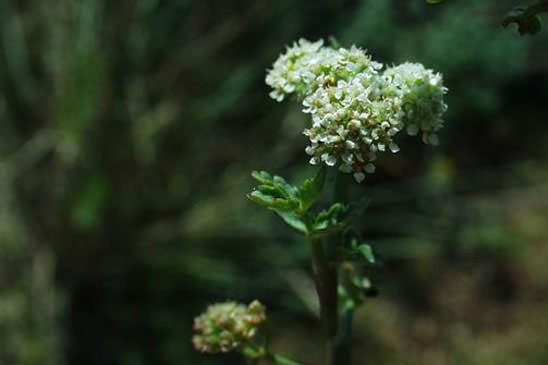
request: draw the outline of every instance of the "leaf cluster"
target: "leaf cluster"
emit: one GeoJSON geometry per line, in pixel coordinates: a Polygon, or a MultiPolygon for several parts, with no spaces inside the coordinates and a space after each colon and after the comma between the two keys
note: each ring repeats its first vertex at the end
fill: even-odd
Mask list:
{"type": "Polygon", "coordinates": [[[260,184],[247,196],[250,200],[275,212],[287,224],[301,233],[308,235],[323,235],[342,230],[346,227],[348,206],[337,202],[328,208],[317,213],[313,213],[311,208],[320,198],[326,180],[326,167],[320,169],[315,176],[307,179],[298,185],[289,184],[285,179],[279,176],[272,175],[265,171],[254,171],[251,176],[260,184]]]}

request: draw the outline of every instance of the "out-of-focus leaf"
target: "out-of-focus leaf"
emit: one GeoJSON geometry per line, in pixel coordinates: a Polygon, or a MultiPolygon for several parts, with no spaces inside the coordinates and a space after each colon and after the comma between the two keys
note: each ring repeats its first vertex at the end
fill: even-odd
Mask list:
{"type": "Polygon", "coordinates": [[[313,225],[313,229],[315,233],[324,234],[332,233],[341,229],[345,227],[347,222],[346,218],[347,206],[340,203],[334,203],[329,209],[321,211],[317,216],[315,220],[313,225]]]}
{"type": "Polygon", "coordinates": [[[349,259],[353,260],[364,261],[370,264],[378,265],[382,263],[380,259],[375,252],[374,248],[371,245],[364,242],[357,236],[355,236],[350,239],[350,246],[349,259]]]}
{"type": "Polygon", "coordinates": [[[272,181],[272,177],[268,172],[264,171],[253,171],[251,174],[252,177],[259,182],[263,184],[266,184],[272,181]]]}
{"type": "Polygon", "coordinates": [[[539,33],[541,29],[541,19],[536,15],[540,12],[544,12],[548,11],[548,3],[544,2],[541,2],[529,7],[518,6],[508,12],[502,22],[502,26],[506,27],[512,23],[516,23],[518,27],[518,32],[522,35],[530,34],[533,35],[539,33]]]}
{"type": "Polygon", "coordinates": [[[106,182],[103,176],[93,176],[88,180],[79,194],[77,194],[71,212],[71,218],[76,228],[83,230],[87,230],[95,228],[101,222],[101,217],[108,191],[106,182]]]}
{"type": "Polygon", "coordinates": [[[352,275],[351,279],[352,283],[353,284],[358,288],[362,289],[363,290],[367,290],[371,288],[372,286],[370,279],[364,276],[356,275],[352,275]]]}
{"type": "Polygon", "coordinates": [[[425,1],[429,4],[435,4],[443,2],[445,0],[427,0],[425,1]]]}
{"type": "Polygon", "coordinates": [[[367,244],[359,244],[361,245],[357,246],[356,251],[359,255],[370,263],[374,264],[375,262],[376,264],[376,259],[375,255],[371,246],[367,244]]]}

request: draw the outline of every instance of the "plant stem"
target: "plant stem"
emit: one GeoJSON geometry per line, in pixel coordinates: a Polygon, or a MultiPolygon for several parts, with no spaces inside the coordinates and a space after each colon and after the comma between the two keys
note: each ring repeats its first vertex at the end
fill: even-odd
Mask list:
{"type": "Polygon", "coordinates": [[[315,275],[316,288],[319,299],[320,309],[320,316],[324,332],[327,338],[328,352],[328,356],[331,357],[336,341],[338,322],[338,308],[337,285],[337,274],[336,269],[329,265],[329,261],[326,255],[323,241],[310,235],[308,236],[313,256],[315,275]]]}
{"type": "MultiPolygon", "coordinates": [[[[353,316],[353,308],[347,307],[345,306],[342,310],[341,322],[340,329],[333,345],[331,360],[331,365],[346,365],[350,364],[351,340],[351,328],[353,316]]],[[[348,195],[349,175],[341,172],[337,171],[335,181],[333,196],[334,203],[335,202],[346,204],[348,203],[348,195]]],[[[341,232],[333,235],[330,241],[330,249],[333,250],[338,246],[343,238],[343,233],[341,232]]]]}
{"type": "MultiPolygon", "coordinates": [[[[344,336],[340,337],[338,334],[339,325],[338,296],[338,280],[337,267],[330,261],[334,254],[334,250],[342,238],[342,233],[337,233],[327,239],[327,242],[311,235],[307,235],[310,244],[313,256],[315,275],[316,288],[319,300],[320,308],[320,316],[327,343],[327,357],[329,365],[345,365],[349,363],[349,336],[344,336]]],[[[333,197],[334,203],[346,203],[348,199],[348,177],[341,173],[337,173],[336,178],[333,197]]],[[[345,332],[351,327],[344,325],[348,328],[345,332]]]]}

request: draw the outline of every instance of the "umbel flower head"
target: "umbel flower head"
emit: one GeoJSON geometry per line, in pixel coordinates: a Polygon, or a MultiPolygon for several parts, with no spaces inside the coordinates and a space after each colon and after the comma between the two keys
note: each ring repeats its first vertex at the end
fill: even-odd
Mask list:
{"type": "Polygon", "coordinates": [[[240,349],[245,345],[251,342],[256,335],[259,327],[266,319],[265,307],[259,301],[255,300],[247,306],[243,304],[232,302],[218,303],[209,306],[205,312],[194,319],[194,329],[196,333],[192,340],[194,346],[197,351],[208,353],[228,352],[240,349]]]}
{"type": "Polygon", "coordinates": [[[366,173],[374,173],[377,154],[389,150],[394,154],[400,150],[396,138],[400,131],[406,130],[409,135],[416,135],[421,132],[424,143],[438,144],[436,133],[443,125],[442,115],[447,108],[442,96],[447,92],[440,74],[425,68],[422,64],[407,63],[382,70],[383,65],[375,61],[363,50],[357,47],[335,49],[323,46],[323,41],[311,42],[301,39],[277,59],[266,77],[266,83],[273,89],[269,96],[280,102],[290,94],[295,94],[302,103],[304,113],[311,114],[312,124],[302,132],[309,138],[310,143],[305,150],[311,157],[310,164],[324,163],[329,166],[337,166],[343,172],[352,173],[357,182],[363,181],[366,173]]]}

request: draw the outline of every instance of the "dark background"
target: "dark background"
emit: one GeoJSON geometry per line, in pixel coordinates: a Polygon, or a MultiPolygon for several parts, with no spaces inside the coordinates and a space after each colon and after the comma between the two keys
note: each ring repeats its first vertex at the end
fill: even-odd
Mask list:
{"type": "Polygon", "coordinates": [[[269,99],[264,74],[285,46],[303,36],[313,40],[333,36],[344,46],[355,44],[368,49],[376,60],[390,64],[414,60],[443,73],[448,87],[446,125],[435,148],[407,138],[399,154],[381,158],[377,173],[352,189],[352,195],[371,199],[363,219],[363,233],[384,257],[385,266],[370,273],[381,294],[356,312],[354,364],[544,364],[548,362],[548,174],[547,163],[548,29],[535,36],[520,37],[515,29],[503,29],[499,23],[516,1],[449,0],[431,7],[422,0],[273,1],[121,0],[0,0],[0,364],[242,364],[241,357],[197,355],[191,347],[192,319],[210,303],[229,299],[247,302],[258,297],[269,309],[268,331],[273,348],[306,364],[321,364],[322,351],[318,324],[309,309],[312,296],[308,246],[269,213],[244,198],[253,185],[248,173],[253,169],[265,169],[297,181],[313,173],[304,152],[305,138],[301,133],[307,119],[296,103],[277,103],[269,99]]]}

